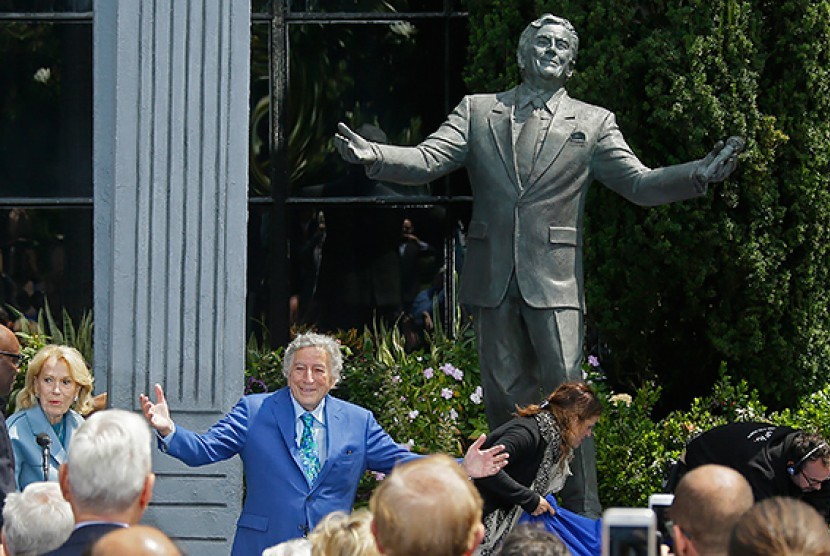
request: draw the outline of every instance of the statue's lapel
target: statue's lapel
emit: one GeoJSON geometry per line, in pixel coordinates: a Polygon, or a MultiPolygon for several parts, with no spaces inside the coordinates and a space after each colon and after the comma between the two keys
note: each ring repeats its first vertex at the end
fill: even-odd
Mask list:
{"type": "Polygon", "coordinates": [[[489,124],[495,145],[505,169],[517,191],[521,190],[517,176],[513,149],[512,130],[512,112],[515,101],[515,88],[497,96],[497,100],[488,117],[489,124]]]}

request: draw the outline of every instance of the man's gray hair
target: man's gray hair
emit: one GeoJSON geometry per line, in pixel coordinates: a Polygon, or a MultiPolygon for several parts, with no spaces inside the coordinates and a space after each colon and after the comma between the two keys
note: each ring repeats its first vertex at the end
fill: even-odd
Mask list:
{"type": "Polygon", "coordinates": [[[525,59],[525,55],[538,30],[545,25],[562,25],[572,36],[572,41],[570,46],[573,56],[573,64],[575,64],[578,54],[579,38],[576,30],[569,20],[561,17],[546,13],[539,18],[528,24],[520,36],[517,51],[517,59],[520,70],[523,72],[527,64],[525,59]]]}
{"type": "Polygon", "coordinates": [[[334,385],[340,380],[341,372],[343,365],[343,358],[340,350],[340,346],[336,339],[330,336],[316,333],[305,333],[297,336],[288,346],[285,352],[283,363],[283,372],[287,379],[290,375],[295,354],[301,349],[312,347],[323,349],[328,354],[328,369],[332,376],[334,385]]]}
{"type": "Polygon", "coordinates": [[[12,492],[7,495],[3,512],[3,529],[7,550],[7,556],[35,556],[49,552],[61,546],[71,534],[74,524],[74,518],[70,504],[64,498],[57,482],[35,482],[28,484],[22,492],[12,492]]]}
{"type": "Polygon", "coordinates": [[[73,505],[95,513],[121,512],[129,508],[142,493],[147,476],[151,473],[151,434],[146,420],[134,413],[116,408],[93,413],[73,434],[68,453],[68,482],[73,505]]]}

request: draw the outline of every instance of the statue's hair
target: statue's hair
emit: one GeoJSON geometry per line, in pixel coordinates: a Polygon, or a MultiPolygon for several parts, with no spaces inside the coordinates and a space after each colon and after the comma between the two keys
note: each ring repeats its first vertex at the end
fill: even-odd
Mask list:
{"type": "Polygon", "coordinates": [[[572,65],[575,65],[578,56],[579,38],[576,30],[569,20],[561,17],[546,13],[539,18],[528,24],[520,36],[517,51],[517,59],[520,70],[523,72],[526,66],[525,55],[531,42],[535,38],[537,30],[546,25],[559,25],[568,30],[572,37],[571,45],[572,57],[572,65]]]}

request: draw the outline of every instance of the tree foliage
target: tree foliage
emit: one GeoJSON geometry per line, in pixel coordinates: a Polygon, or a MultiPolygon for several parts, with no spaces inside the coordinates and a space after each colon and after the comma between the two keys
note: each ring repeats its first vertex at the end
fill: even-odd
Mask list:
{"type": "Polygon", "coordinates": [[[771,407],[783,407],[827,381],[830,352],[830,187],[830,2],[810,0],[674,0],[662,1],[598,0],[594,2],[470,0],[470,46],[467,85],[474,91],[495,91],[516,84],[515,46],[525,24],[546,11],[569,18],[581,36],[577,70],[568,87],[571,96],[612,109],[629,144],[646,164],[653,167],[702,158],[718,139],[738,133],[748,140],[737,174],[699,199],[650,209],[638,208],[603,187],[592,187],[586,209],[585,252],[588,322],[598,332],[604,367],[616,384],[639,384],[644,378],[659,380],[669,406],[676,407],[709,390],[723,361],[734,375],[747,379],[771,407]]]}

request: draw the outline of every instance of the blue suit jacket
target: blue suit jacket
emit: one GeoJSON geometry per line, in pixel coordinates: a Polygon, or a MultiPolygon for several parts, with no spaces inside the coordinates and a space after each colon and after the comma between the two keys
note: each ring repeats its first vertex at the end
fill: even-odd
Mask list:
{"type": "Polygon", "coordinates": [[[175,433],[160,442],[161,449],[192,467],[227,459],[239,453],[243,461],[246,484],[246,497],[237,528],[232,554],[238,556],[258,555],[266,548],[286,540],[302,536],[330,512],[337,510],[351,511],[359,480],[367,469],[388,473],[397,462],[417,457],[392,439],[380,426],[368,410],[330,396],[326,397],[327,451],[326,460],[314,485],[309,485],[302,471],[295,439],[295,415],[288,388],[284,388],[274,393],[250,395],[242,398],[225,417],[204,434],[198,434],[178,426],[175,433]]]}
{"type": "Polygon", "coordinates": [[[70,410],[66,415],[66,446],[62,445],[39,404],[30,408],[16,412],[6,421],[14,453],[15,465],[15,475],[18,490],[22,491],[29,483],[43,480],[42,461],[43,455],[42,448],[36,443],[36,436],[41,433],[48,433],[51,439],[49,481],[58,481],[58,467],[66,461],[67,454],[66,450],[76,429],[85,421],[77,412],[70,410]]]}

